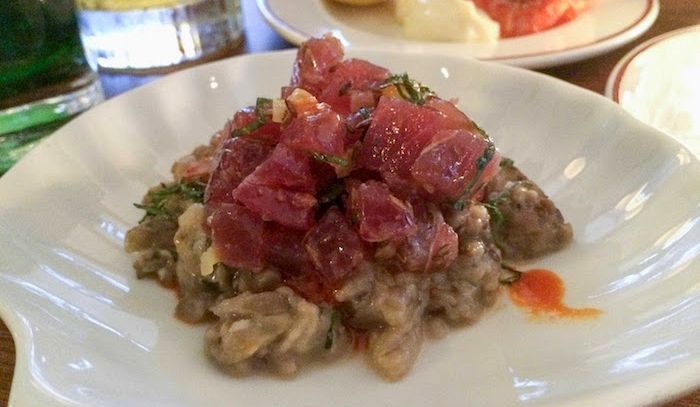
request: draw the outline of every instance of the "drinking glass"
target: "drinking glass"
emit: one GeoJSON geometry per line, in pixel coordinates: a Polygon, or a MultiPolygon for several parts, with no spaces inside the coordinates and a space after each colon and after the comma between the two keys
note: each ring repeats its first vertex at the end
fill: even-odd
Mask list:
{"type": "Polygon", "coordinates": [[[218,58],[227,54],[241,44],[243,38],[240,0],[77,0],[79,11],[79,23],[88,58],[103,71],[116,71],[133,73],[159,71],[169,67],[180,67],[187,63],[218,58]]]}
{"type": "Polygon", "coordinates": [[[103,93],[97,76],[85,58],[78,29],[73,0],[13,0],[4,2],[0,8],[0,176],[45,136],[64,124],[68,119],[103,99],[103,93]]]}

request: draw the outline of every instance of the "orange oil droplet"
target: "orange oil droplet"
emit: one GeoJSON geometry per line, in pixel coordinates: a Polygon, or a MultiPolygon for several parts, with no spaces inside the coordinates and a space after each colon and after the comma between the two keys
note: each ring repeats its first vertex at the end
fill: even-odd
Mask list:
{"type": "Polygon", "coordinates": [[[528,310],[532,315],[539,316],[547,316],[569,318],[593,318],[598,316],[602,311],[595,308],[572,308],[567,306],[563,303],[563,299],[565,290],[564,284],[560,277],[552,271],[543,269],[534,269],[522,273],[521,278],[509,286],[509,291],[511,299],[515,305],[528,310]]]}

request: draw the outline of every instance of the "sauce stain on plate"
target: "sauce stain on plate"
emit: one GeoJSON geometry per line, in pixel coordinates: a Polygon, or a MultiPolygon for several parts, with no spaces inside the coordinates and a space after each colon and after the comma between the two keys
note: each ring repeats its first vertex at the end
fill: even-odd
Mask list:
{"type": "Polygon", "coordinates": [[[528,311],[534,317],[549,317],[573,319],[590,319],[599,316],[602,311],[596,308],[572,308],[563,303],[565,288],[564,282],[556,273],[545,269],[534,269],[520,273],[520,278],[509,285],[509,291],[510,297],[514,304],[528,311]]]}

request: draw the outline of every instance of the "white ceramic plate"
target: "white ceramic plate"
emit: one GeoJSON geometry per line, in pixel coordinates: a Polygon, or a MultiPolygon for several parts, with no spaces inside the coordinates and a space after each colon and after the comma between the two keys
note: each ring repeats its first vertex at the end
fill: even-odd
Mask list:
{"type": "Polygon", "coordinates": [[[371,7],[351,7],[338,4],[330,0],[257,0],[258,7],[268,22],[279,34],[292,43],[298,44],[310,37],[317,37],[329,32],[342,39],[345,45],[369,49],[434,54],[451,57],[471,57],[531,68],[539,68],[558,65],[592,57],[622,46],[643,34],[655,22],[659,9],[659,0],[592,0],[591,8],[571,22],[537,34],[501,40],[494,44],[447,42],[421,42],[405,38],[398,23],[393,18],[391,2],[371,7]]]}
{"type": "Polygon", "coordinates": [[[607,81],[606,95],[622,106],[638,119],[675,137],[696,154],[700,155],[700,82],[697,77],[700,70],[700,26],[694,26],[667,33],[649,40],[629,52],[616,66],[607,81]]]}
{"type": "Polygon", "coordinates": [[[142,216],[130,203],[138,201],[147,187],[169,178],[170,163],[207,139],[235,110],[262,95],[276,95],[289,78],[293,51],[235,58],[175,74],[99,105],[63,127],[0,179],[0,314],[16,338],[17,364],[11,399],[11,406],[235,405],[240,406],[435,406],[548,404],[555,405],[637,405],[671,397],[700,383],[700,163],[677,142],[638,122],[606,98],[542,75],[510,67],[455,58],[424,58],[396,53],[363,52],[359,55],[397,71],[407,70],[446,97],[460,97],[460,106],[493,135],[498,146],[551,194],[575,229],[574,245],[533,265],[557,270],[566,282],[569,305],[599,307],[604,313],[595,321],[532,322],[505,298],[474,327],[454,331],[443,340],[428,343],[411,374],[399,383],[386,384],[365,367],[360,357],[308,371],[290,382],[256,376],[239,380],[225,376],[206,359],[202,350],[203,326],[189,326],[172,318],[175,296],[152,282],[136,280],[122,245],[125,231],[142,216]]]}

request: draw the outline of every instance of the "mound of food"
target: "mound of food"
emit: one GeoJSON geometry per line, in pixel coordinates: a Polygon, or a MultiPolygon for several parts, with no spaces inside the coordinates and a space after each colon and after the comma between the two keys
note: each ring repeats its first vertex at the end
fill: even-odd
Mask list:
{"type": "Polygon", "coordinates": [[[138,253],[134,266],[138,277],[155,276],[163,285],[176,287],[179,299],[175,315],[188,322],[211,322],[205,334],[206,353],[222,368],[236,376],[262,370],[289,377],[307,364],[362,350],[369,364],[386,380],[403,378],[415,362],[426,337],[441,337],[452,327],[473,324],[497,298],[502,259],[529,259],[563,248],[572,238],[571,228],[551,201],[507,159],[503,158],[486,132],[455,106],[405,74],[397,75],[361,59],[344,59],[341,43],[331,36],[307,41],[299,49],[289,85],[282,88],[280,99],[259,98],[254,106],[243,108],[209,142],[173,164],[174,180],[152,188],[137,206],[147,211],[142,221],[126,235],[125,250],[138,253]]]}

